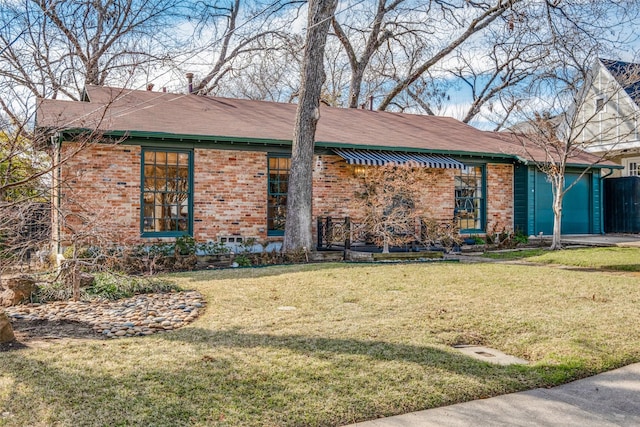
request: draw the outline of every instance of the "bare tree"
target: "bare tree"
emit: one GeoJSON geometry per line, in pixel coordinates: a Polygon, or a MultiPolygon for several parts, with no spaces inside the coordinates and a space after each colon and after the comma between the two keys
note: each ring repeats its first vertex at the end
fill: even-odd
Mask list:
{"type": "Polygon", "coordinates": [[[376,108],[453,115],[467,123],[491,122],[497,130],[509,124],[510,115],[542,95],[547,79],[539,80],[539,76],[551,77],[572,64],[560,55],[556,46],[571,42],[572,48],[565,51],[576,59],[591,58],[596,51],[626,48],[635,35],[627,30],[637,24],[639,7],[637,0],[615,1],[578,0],[529,2],[521,1],[461,2],[421,2],[410,0],[378,0],[373,7],[356,2],[347,3],[345,13],[340,13],[333,21],[333,29],[345,56],[330,61],[347,63],[350,71],[348,84],[344,82],[343,90],[349,94],[345,106],[358,107],[374,96],[376,108]],[[464,93],[464,96],[450,96],[456,92],[464,93]]]}
{"type": "MultiPolygon", "coordinates": [[[[504,71],[514,60],[508,57],[494,55],[493,61],[483,61],[484,70],[474,69],[471,73],[463,72],[464,68],[476,64],[480,58],[491,52],[495,53],[499,50],[491,47],[500,42],[490,37],[478,41],[478,35],[491,30],[493,34],[510,34],[512,40],[517,40],[517,35],[503,25],[508,15],[514,13],[519,1],[506,2],[498,1],[493,4],[470,2],[463,4],[443,2],[417,2],[410,0],[379,0],[375,9],[352,12],[341,24],[336,17],[333,21],[333,28],[349,62],[351,73],[348,106],[354,108],[362,104],[361,93],[365,85],[369,86],[367,95],[384,98],[377,108],[382,110],[392,108],[403,110],[414,106],[428,114],[437,114],[447,98],[446,90],[452,85],[451,72],[458,68],[457,78],[463,74],[474,90],[474,102],[465,115],[465,122],[469,121],[479,112],[479,107],[505,88],[519,83],[523,78],[514,78],[515,67],[511,66],[510,72],[504,71]],[[465,52],[471,52],[468,58],[463,56],[465,52]],[[493,72],[494,76],[490,78],[485,74],[493,72]],[[499,76],[501,84],[494,84],[499,76]],[[480,81],[486,88],[477,86],[480,81]]],[[[517,48],[511,44],[511,51],[517,48]]]]}
{"type": "Polygon", "coordinates": [[[330,22],[337,5],[337,0],[311,0],[308,5],[307,32],[301,80],[300,99],[296,113],[287,201],[287,216],[285,226],[285,237],[283,245],[283,251],[288,252],[299,250],[310,250],[312,246],[312,183],[313,157],[316,127],[319,116],[319,106],[322,87],[325,80],[324,63],[324,57],[325,45],[330,22]]]}
{"type": "Polygon", "coordinates": [[[245,61],[240,59],[233,61],[233,65],[229,64],[229,72],[219,79],[212,88],[215,94],[239,98],[280,102],[289,102],[297,96],[299,85],[300,67],[302,60],[301,54],[302,38],[291,34],[287,40],[280,38],[277,44],[277,48],[265,39],[255,42],[257,46],[269,44],[268,48],[258,49],[251,53],[251,61],[245,61]]]}
{"type": "Polygon", "coordinates": [[[581,74],[564,75],[562,81],[572,83],[560,88],[549,100],[545,108],[540,108],[541,112],[533,112],[533,117],[520,126],[520,140],[529,157],[534,159],[540,171],[546,175],[551,185],[553,196],[552,210],[554,215],[552,249],[561,249],[562,215],[564,197],[593,166],[603,161],[616,152],[618,144],[630,139],[637,140],[637,125],[639,114],[637,99],[640,99],[640,93],[629,94],[629,90],[635,91],[640,81],[640,64],[627,64],[603,87],[599,87],[600,79],[593,69],[586,80],[581,74]],[[566,169],[572,164],[586,165],[574,182],[566,183],[566,169]]]}
{"type": "Polygon", "coordinates": [[[0,115],[0,194],[0,263],[0,275],[43,246],[48,240],[49,219],[48,186],[50,167],[50,158],[47,152],[48,146],[45,141],[40,140],[37,144],[33,143],[34,133],[28,131],[25,123],[15,123],[15,118],[2,120],[0,115]]]}
{"type": "Polygon", "coordinates": [[[378,107],[381,110],[385,110],[397,96],[437,63],[441,61],[478,32],[483,30],[519,2],[518,0],[506,2],[500,0],[490,3],[469,2],[468,6],[471,10],[467,9],[463,6],[457,6],[446,3],[433,4],[433,8],[429,7],[426,11],[430,18],[427,22],[433,26],[429,29],[432,34],[438,30],[437,19],[443,17],[447,24],[450,36],[439,46],[428,46],[428,49],[421,49],[426,52],[423,60],[417,62],[407,70],[404,77],[398,76],[398,80],[388,92],[378,107]]]}
{"type": "MultiPolygon", "coordinates": [[[[523,30],[497,31],[489,29],[479,43],[484,47],[470,48],[466,50],[459,49],[453,58],[453,64],[449,72],[459,84],[465,86],[470,95],[471,102],[460,119],[465,123],[469,123],[479,115],[483,107],[488,106],[497,101],[508,104],[501,111],[501,120],[507,120],[516,103],[527,98],[525,80],[533,79],[540,70],[544,50],[540,44],[530,39],[529,28],[523,30]],[[482,53],[484,59],[480,61],[473,57],[481,51],[488,53],[482,53]]],[[[501,127],[496,126],[496,131],[501,127]]]]}
{"type": "MultiPolygon", "coordinates": [[[[52,215],[59,215],[60,211],[56,209],[51,200],[57,200],[60,182],[60,176],[58,172],[62,166],[91,144],[98,144],[106,142],[98,129],[112,103],[107,103],[98,108],[91,110],[85,118],[87,123],[92,122],[95,126],[95,130],[82,133],[76,136],[74,146],[60,152],[58,135],[73,124],[55,115],[51,117],[39,117],[46,123],[44,127],[33,130],[32,117],[24,118],[22,122],[17,122],[17,116],[2,121],[2,131],[0,131],[0,257],[3,261],[0,265],[0,276],[4,273],[21,267],[25,261],[32,260],[38,251],[41,262],[48,261],[48,250],[51,246],[52,238],[51,229],[52,215]]],[[[117,140],[108,143],[118,144],[117,140]]],[[[74,120],[80,117],[73,116],[74,120]]]]}
{"type": "Polygon", "coordinates": [[[360,96],[365,70],[368,67],[372,57],[376,52],[393,34],[390,29],[385,27],[390,26],[391,22],[385,22],[391,12],[395,10],[404,0],[378,0],[376,9],[373,18],[365,28],[369,28],[368,35],[364,31],[347,24],[359,37],[364,42],[359,56],[357,52],[359,46],[354,44],[362,42],[359,40],[352,42],[335,16],[332,19],[332,24],[335,34],[342,45],[348,58],[351,69],[351,77],[349,87],[348,108],[356,108],[359,106],[360,96]]]}
{"type": "MultiPolygon", "coordinates": [[[[174,40],[169,23],[179,20],[181,0],[149,1],[145,0],[73,1],[48,2],[39,0],[0,0],[0,16],[3,24],[0,28],[0,89],[3,95],[0,104],[0,206],[2,250],[11,262],[3,262],[1,267],[8,268],[24,259],[25,255],[44,244],[33,233],[36,214],[34,208],[50,201],[50,190],[55,178],[54,171],[69,158],[89,144],[100,141],[97,131],[80,138],[81,142],[63,155],[58,156],[56,142],[49,137],[58,130],[68,127],[69,123],[60,123],[60,129],[50,129],[50,135],[33,129],[37,98],[66,98],[79,100],[86,84],[114,84],[125,87],[135,83],[137,79],[146,79],[155,67],[163,65],[170,56],[174,40]]],[[[97,130],[108,105],[102,110],[94,112],[97,130]]],[[[49,223],[49,215],[39,214],[42,222],[49,223]]]]}
{"type": "Polygon", "coordinates": [[[406,244],[410,242],[419,240],[419,222],[424,212],[418,208],[424,188],[424,183],[429,180],[424,173],[424,168],[414,167],[410,164],[404,165],[389,164],[384,166],[367,168],[363,178],[363,183],[361,191],[356,191],[354,199],[356,204],[353,210],[363,216],[357,218],[362,225],[364,231],[371,235],[374,243],[383,248],[383,253],[389,253],[389,247],[406,244]]]}
{"type": "MultiPolygon", "coordinates": [[[[537,106],[552,94],[567,93],[566,88],[576,89],[587,76],[589,66],[598,55],[611,56],[615,52],[626,52],[638,39],[638,35],[629,29],[636,27],[640,16],[640,4],[637,0],[617,1],[591,1],[536,2],[522,6],[506,15],[508,34],[517,35],[517,39],[497,38],[505,48],[513,44],[520,46],[515,64],[517,68],[527,67],[533,71],[516,85],[498,93],[480,113],[481,119],[493,123],[496,130],[509,127],[516,120],[521,119],[524,112],[531,111],[531,106],[537,106]]],[[[551,108],[552,115],[559,112],[551,108]]]]}
{"type": "Polygon", "coordinates": [[[135,76],[143,77],[152,68],[171,58],[173,42],[170,31],[170,22],[175,21],[180,14],[180,0],[127,0],[74,2],[69,0],[50,2],[42,0],[21,0],[17,2],[3,1],[0,5],[1,14],[7,24],[0,29],[1,84],[5,87],[16,85],[24,88],[23,95],[56,98],[61,95],[74,99],[79,99],[85,84],[104,85],[110,82],[119,84],[136,81],[135,76]]]}
{"type": "MultiPolygon", "coordinates": [[[[211,33],[213,40],[205,46],[194,46],[192,50],[200,49],[208,53],[197,55],[212,65],[192,88],[194,93],[201,94],[225,93],[226,88],[221,85],[222,81],[236,81],[240,85],[252,79],[257,68],[269,64],[264,60],[271,60],[279,53],[282,60],[279,64],[273,64],[270,70],[274,75],[281,74],[281,67],[285,69],[291,58],[292,46],[296,46],[299,40],[286,29],[297,16],[297,6],[303,3],[301,0],[275,1],[265,4],[259,2],[255,4],[240,0],[216,1],[206,5],[200,14],[201,19],[196,28],[196,34],[201,37],[206,33],[211,33]]],[[[267,76],[267,72],[259,75],[274,82],[274,76],[267,76]]],[[[257,85],[264,91],[264,85],[257,85]]],[[[276,83],[281,82],[275,78],[276,83]]],[[[285,76],[279,75],[285,80],[285,76]]]]}

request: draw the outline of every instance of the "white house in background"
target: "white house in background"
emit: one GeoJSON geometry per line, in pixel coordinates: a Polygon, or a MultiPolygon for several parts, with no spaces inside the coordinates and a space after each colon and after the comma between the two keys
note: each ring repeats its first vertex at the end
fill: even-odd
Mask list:
{"type": "Polygon", "coordinates": [[[573,128],[585,145],[585,150],[598,155],[604,155],[609,159],[624,166],[624,169],[615,171],[614,176],[640,176],[640,64],[612,60],[598,59],[592,68],[577,108],[577,114],[572,121],[573,128]]]}

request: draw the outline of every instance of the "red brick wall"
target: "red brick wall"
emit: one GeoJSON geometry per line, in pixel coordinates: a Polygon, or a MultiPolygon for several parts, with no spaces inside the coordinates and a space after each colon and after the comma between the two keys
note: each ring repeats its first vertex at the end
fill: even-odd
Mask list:
{"type": "MultiPolygon", "coordinates": [[[[313,204],[313,216],[333,216],[340,217],[349,216],[355,218],[359,217],[353,202],[354,192],[358,189],[363,179],[358,177],[354,174],[354,166],[348,165],[341,157],[333,155],[315,156],[316,160],[313,177],[314,193],[313,204]]],[[[454,208],[454,178],[457,171],[450,169],[425,169],[426,179],[423,185],[424,195],[421,202],[417,207],[424,216],[442,219],[452,217],[454,208]]]]}
{"type": "Polygon", "coordinates": [[[353,167],[349,165],[341,157],[334,155],[323,155],[314,157],[315,162],[313,174],[313,218],[320,216],[331,216],[338,217],[353,216],[350,207],[350,202],[358,182],[353,171],[353,167]]]}
{"type": "MultiPolygon", "coordinates": [[[[361,178],[356,177],[353,166],[349,165],[339,156],[324,155],[315,157],[315,164],[313,178],[314,192],[313,205],[313,217],[324,216],[331,216],[340,217],[349,216],[357,220],[358,212],[354,210],[353,195],[360,184],[361,178]]],[[[487,164],[486,168],[487,180],[486,198],[487,210],[487,230],[513,229],[513,166],[509,164],[487,164]]],[[[423,216],[440,220],[447,220],[452,218],[455,204],[454,197],[455,176],[459,171],[452,169],[426,169],[421,203],[417,206],[423,216]]]]}
{"type": "Polygon", "coordinates": [[[219,236],[236,235],[266,239],[267,153],[260,152],[196,149],[194,160],[194,236],[198,241],[217,240],[219,236]]]}
{"type": "MultiPolygon", "coordinates": [[[[61,167],[59,207],[57,217],[61,217],[61,226],[63,230],[65,226],[72,230],[75,236],[89,241],[93,239],[98,243],[107,243],[111,241],[120,241],[126,243],[135,243],[139,241],[140,229],[140,147],[119,145],[93,144],[82,149],[61,167]]],[[[77,147],[72,144],[63,144],[63,157],[77,147]]],[[[62,244],[68,246],[70,233],[65,233],[62,239],[62,244]]]]}
{"type": "Polygon", "coordinates": [[[504,228],[510,230],[514,230],[514,222],[513,213],[514,209],[513,176],[513,165],[507,164],[488,164],[486,169],[487,177],[487,231],[500,231],[504,228]]]}
{"type": "MultiPolygon", "coordinates": [[[[67,224],[79,230],[102,235],[108,240],[130,244],[160,240],[140,237],[140,147],[119,145],[93,145],[81,151],[62,168],[61,211],[67,213],[67,224]]],[[[194,155],[194,237],[199,241],[216,240],[221,236],[238,235],[266,240],[267,153],[246,151],[195,149],[194,155]]],[[[341,157],[333,155],[314,156],[313,182],[314,186],[313,206],[314,228],[316,216],[358,217],[351,198],[362,179],[354,174],[354,167],[347,164],[341,157]]],[[[489,164],[487,168],[487,199],[488,229],[505,226],[513,229],[513,169],[511,165],[489,164]]],[[[458,171],[450,169],[427,169],[424,187],[424,196],[419,207],[425,216],[440,219],[452,218],[454,207],[454,177],[458,171]]]]}

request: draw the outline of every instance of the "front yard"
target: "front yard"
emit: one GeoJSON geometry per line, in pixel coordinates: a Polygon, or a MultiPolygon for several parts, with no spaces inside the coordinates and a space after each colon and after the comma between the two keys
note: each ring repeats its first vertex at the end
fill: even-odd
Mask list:
{"type": "MultiPolygon", "coordinates": [[[[207,298],[207,310],[197,321],[181,329],[148,337],[113,340],[81,340],[35,345],[21,350],[0,353],[0,426],[47,425],[123,425],[334,426],[563,382],[640,361],[640,330],[636,327],[640,293],[640,277],[630,273],[560,268],[548,265],[426,263],[379,265],[353,264],[321,264],[199,272],[171,275],[183,288],[199,290],[207,298]],[[451,348],[457,344],[482,344],[531,361],[529,365],[502,367],[469,358],[451,348]]],[[[552,264],[570,264],[578,258],[582,267],[637,265],[640,251],[632,248],[631,256],[625,251],[598,252],[575,252],[563,261],[553,258],[552,264]]]]}

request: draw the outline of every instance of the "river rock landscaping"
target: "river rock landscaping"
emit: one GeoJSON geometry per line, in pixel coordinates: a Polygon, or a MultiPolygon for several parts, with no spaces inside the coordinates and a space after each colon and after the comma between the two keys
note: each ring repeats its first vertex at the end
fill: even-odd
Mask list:
{"type": "Polygon", "coordinates": [[[176,329],[189,323],[196,319],[205,307],[204,297],[197,291],[144,294],[113,301],[57,301],[39,304],[35,303],[19,305],[6,308],[6,312],[11,322],[19,322],[22,326],[27,322],[35,324],[44,322],[57,323],[77,323],[89,328],[97,335],[109,338],[116,338],[151,335],[158,332],[176,329]]]}

